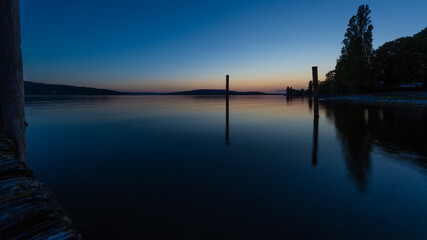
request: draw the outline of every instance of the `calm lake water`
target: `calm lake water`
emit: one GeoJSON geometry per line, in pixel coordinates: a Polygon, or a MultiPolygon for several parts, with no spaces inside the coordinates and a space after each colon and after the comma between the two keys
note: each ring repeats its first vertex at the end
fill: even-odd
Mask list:
{"type": "Polygon", "coordinates": [[[230,96],[229,140],[226,141],[225,97],[193,96],[98,96],[93,97],[32,98],[26,102],[28,162],[38,179],[49,187],[72,220],[75,228],[87,239],[275,239],[294,238],[331,239],[427,239],[427,107],[378,105],[321,102],[317,141],[314,125],[312,104],[306,99],[287,100],[284,96],[230,96]]]}

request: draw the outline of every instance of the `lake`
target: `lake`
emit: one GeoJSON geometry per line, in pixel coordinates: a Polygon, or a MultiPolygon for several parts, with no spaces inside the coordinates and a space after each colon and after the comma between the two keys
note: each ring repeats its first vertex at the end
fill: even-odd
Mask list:
{"type": "Polygon", "coordinates": [[[230,96],[228,136],[226,140],[225,96],[73,96],[53,98],[32,96],[26,102],[28,164],[38,180],[49,187],[72,220],[74,228],[86,239],[293,239],[427,239],[427,107],[396,105],[372,105],[338,102],[319,102],[320,115],[317,134],[313,113],[313,103],[303,98],[288,99],[282,96],[230,96]]]}

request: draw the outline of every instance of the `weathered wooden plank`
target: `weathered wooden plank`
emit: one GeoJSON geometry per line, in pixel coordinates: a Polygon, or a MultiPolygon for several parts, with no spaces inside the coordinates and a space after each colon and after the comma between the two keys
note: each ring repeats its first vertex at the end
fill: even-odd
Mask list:
{"type": "Polygon", "coordinates": [[[47,187],[34,179],[33,172],[28,169],[25,162],[16,160],[13,155],[14,142],[9,140],[5,136],[0,134],[0,239],[80,239],[80,235],[72,229],[70,220],[47,187]]]}

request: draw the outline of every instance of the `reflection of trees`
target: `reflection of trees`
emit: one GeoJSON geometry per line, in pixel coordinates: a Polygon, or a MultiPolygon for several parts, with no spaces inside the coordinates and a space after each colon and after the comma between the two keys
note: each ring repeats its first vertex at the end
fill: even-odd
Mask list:
{"type": "Polygon", "coordinates": [[[368,123],[365,122],[364,113],[365,108],[357,105],[350,108],[347,106],[340,104],[336,104],[330,105],[326,105],[327,117],[334,121],[334,122],[339,134],[339,138],[343,144],[345,160],[350,174],[351,179],[355,181],[359,190],[363,191],[365,189],[367,182],[367,178],[370,171],[370,154],[372,141],[372,137],[369,131],[368,123]]]}
{"type": "Polygon", "coordinates": [[[333,121],[338,132],[340,141],[342,142],[345,159],[351,178],[355,181],[359,190],[363,191],[366,186],[371,164],[370,159],[370,153],[372,148],[372,144],[379,146],[388,153],[397,154],[404,152],[409,152],[414,154],[418,157],[405,158],[404,156],[399,156],[399,160],[408,161],[427,169],[427,149],[421,145],[427,143],[427,129],[425,125],[427,121],[427,110],[414,106],[385,106],[330,102],[323,102],[322,104],[325,108],[326,115],[329,120],[333,121]]]}

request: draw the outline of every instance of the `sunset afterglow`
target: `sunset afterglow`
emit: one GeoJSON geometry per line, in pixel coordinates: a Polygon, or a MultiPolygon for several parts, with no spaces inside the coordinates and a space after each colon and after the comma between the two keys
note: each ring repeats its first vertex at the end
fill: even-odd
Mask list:
{"type": "Polygon", "coordinates": [[[319,77],[322,81],[326,73],[334,68],[336,60],[340,54],[341,44],[349,18],[360,3],[368,3],[372,10],[372,20],[374,24],[374,47],[401,36],[412,35],[425,27],[427,3],[418,1],[330,1],[326,2],[296,1],[153,1],[149,3],[137,1],[124,1],[119,4],[115,1],[35,1],[23,0],[22,5],[22,47],[24,63],[24,77],[27,81],[107,88],[124,91],[149,91],[162,92],[209,88],[222,88],[225,74],[231,74],[231,88],[240,91],[258,91],[273,92],[291,85],[296,89],[307,88],[311,65],[319,66],[319,77]]]}

